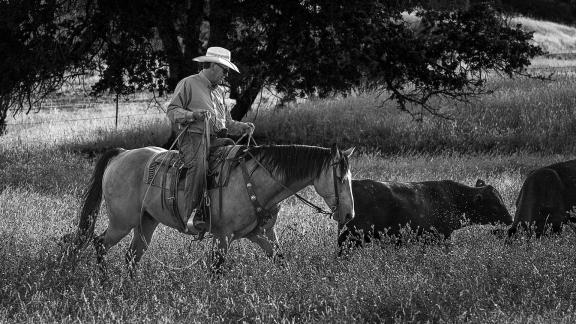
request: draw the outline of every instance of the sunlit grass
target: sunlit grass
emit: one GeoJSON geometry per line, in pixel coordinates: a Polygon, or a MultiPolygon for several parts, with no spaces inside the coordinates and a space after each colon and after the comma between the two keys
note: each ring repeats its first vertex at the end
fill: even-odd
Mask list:
{"type": "Polygon", "coordinates": [[[561,24],[547,21],[543,21],[525,17],[515,17],[510,20],[515,24],[521,24],[524,29],[533,32],[533,40],[546,51],[550,53],[572,53],[576,52],[576,28],[561,24]]]}
{"type": "MultiPolygon", "coordinates": [[[[129,276],[123,258],[131,239],[131,234],[108,252],[110,282],[101,286],[92,245],[82,252],[76,268],[65,266],[61,259],[60,237],[73,231],[83,192],[94,166],[94,156],[83,154],[116,146],[131,148],[165,143],[170,129],[163,113],[140,104],[121,105],[118,127],[114,124],[114,106],[106,104],[92,109],[57,109],[17,116],[0,142],[0,304],[0,322],[161,322],[450,322],[513,323],[524,322],[573,322],[576,303],[575,251],[576,234],[568,227],[562,236],[533,240],[522,239],[510,244],[491,234],[492,226],[472,226],[455,232],[451,243],[424,245],[416,241],[403,246],[374,244],[341,258],[337,257],[337,224],[291,197],[284,202],[276,228],[286,259],[282,265],[269,261],[258,247],[246,240],[235,242],[229,253],[225,273],[219,280],[210,282],[205,261],[211,247],[211,241],[191,242],[191,238],[160,225],[133,281],[129,276]]],[[[479,177],[499,190],[509,211],[514,214],[517,194],[527,173],[534,168],[574,158],[575,77],[566,72],[550,82],[525,79],[491,81],[494,93],[465,104],[443,107],[455,114],[452,121],[427,118],[419,125],[387,103],[382,108],[376,94],[358,94],[331,100],[311,100],[283,109],[262,109],[247,116],[257,124],[256,135],[270,143],[299,143],[328,146],[333,142],[359,149],[350,162],[354,179],[413,181],[452,179],[472,186],[479,177]]],[[[107,214],[104,208],[99,215],[96,232],[100,233],[106,229],[107,214]]],[[[324,204],[310,187],[300,193],[317,204],[324,204]]]]}
{"type": "MultiPolygon", "coordinates": [[[[540,322],[571,320],[574,303],[573,247],[576,237],[568,228],[563,237],[554,237],[532,242],[522,240],[510,245],[494,236],[484,227],[472,227],[456,232],[451,245],[422,245],[416,242],[405,246],[373,245],[342,258],[336,258],[336,224],[292,198],[285,201],[277,226],[281,246],[287,256],[283,266],[270,262],[256,246],[245,240],[234,243],[230,252],[225,274],[218,281],[209,282],[205,262],[211,242],[190,243],[190,238],[161,225],[140,265],[136,280],[129,279],[123,257],[131,238],[126,238],[108,253],[110,283],[100,286],[92,246],[83,252],[75,269],[64,267],[60,261],[59,238],[72,230],[80,203],[81,189],[90,176],[92,164],[74,153],[51,159],[50,153],[29,152],[27,161],[17,161],[22,155],[12,151],[3,161],[0,181],[8,184],[0,194],[0,234],[3,239],[0,245],[0,322],[168,322],[291,321],[304,322],[443,321],[514,322],[522,319],[540,322]],[[11,172],[24,169],[29,164],[29,173],[11,172]]],[[[447,179],[473,184],[478,177],[499,189],[510,211],[523,178],[531,168],[573,157],[562,155],[546,156],[522,153],[511,155],[488,154],[468,155],[454,153],[442,155],[419,154],[385,157],[374,154],[357,155],[351,160],[354,177],[381,180],[412,181],[447,179]]],[[[106,211],[100,214],[96,233],[106,228],[106,211]]],[[[321,199],[308,188],[302,194],[321,205],[321,199]]]]}
{"type": "Polygon", "coordinates": [[[2,143],[8,147],[37,148],[44,149],[48,147],[53,148],[57,147],[69,150],[98,149],[103,142],[109,147],[120,146],[133,148],[148,145],[162,145],[170,135],[169,123],[163,111],[153,107],[149,109],[145,103],[121,103],[117,119],[114,104],[103,104],[85,108],[48,109],[26,114],[19,114],[7,120],[8,126],[6,135],[2,136],[2,143]]]}
{"type": "Polygon", "coordinates": [[[549,81],[521,78],[511,80],[498,78],[491,80],[487,89],[494,90],[491,94],[471,99],[469,103],[435,102],[451,119],[425,117],[421,123],[414,121],[409,115],[399,112],[393,102],[381,102],[387,97],[371,93],[350,96],[336,100],[312,100],[286,108],[259,112],[256,122],[256,136],[261,136],[270,142],[283,143],[299,143],[329,146],[335,142],[343,146],[357,146],[364,150],[390,154],[416,152],[438,152],[455,151],[467,153],[476,152],[493,152],[512,153],[519,150],[554,153],[571,152],[575,150],[576,120],[576,91],[576,76],[572,74],[557,74],[549,81]]]}

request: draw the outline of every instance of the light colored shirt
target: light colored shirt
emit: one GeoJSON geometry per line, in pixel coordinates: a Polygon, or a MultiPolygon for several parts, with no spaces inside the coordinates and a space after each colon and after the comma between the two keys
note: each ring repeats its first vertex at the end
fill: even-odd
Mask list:
{"type": "MultiPolygon", "coordinates": [[[[241,122],[235,121],[231,118],[230,112],[224,101],[224,92],[222,87],[212,85],[203,72],[182,79],[177,85],[172,98],[167,109],[167,115],[171,122],[175,131],[178,132],[179,124],[189,121],[190,112],[196,112],[205,110],[209,112],[210,130],[212,135],[226,127],[231,135],[241,135],[243,130],[241,122]]],[[[203,133],[204,125],[204,121],[195,121],[190,124],[188,131],[196,133],[203,133]]]]}

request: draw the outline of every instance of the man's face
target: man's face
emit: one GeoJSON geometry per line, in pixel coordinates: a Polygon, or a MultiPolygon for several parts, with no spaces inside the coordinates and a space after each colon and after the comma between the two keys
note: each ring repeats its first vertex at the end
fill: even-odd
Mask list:
{"type": "Polygon", "coordinates": [[[223,65],[217,64],[215,62],[214,67],[214,81],[217,85],[218,84],[228,75],[229,68],[223,65]]]}

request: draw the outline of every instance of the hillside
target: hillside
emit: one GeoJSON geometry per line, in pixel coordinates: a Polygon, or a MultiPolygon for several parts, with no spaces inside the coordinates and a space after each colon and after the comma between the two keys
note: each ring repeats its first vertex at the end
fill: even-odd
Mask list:
{"type": "Polygon", "coordinates": [[[561,24],[547,21],[542,21],[524,17],[516,17],[511,19],[512,22],[521,24],[526,30],[534,32],[534,41],[537,43],[550,54],[571,53],[576,53],[576,28],[561,24]]]}
{"type": "MultiPolygon", "coordinates": [[[[512,24],[521,24],[525,30],[534,32],[534,41],[550,54],[571,53],[576,53],[576,28],[558,23],[547,21],[538,20],[530,18],[518,16],[510,19],[512,24]]],[[[413,14],[403,13],[403,18],[414,30],[418,30],[419,18],[413,14]]]]}

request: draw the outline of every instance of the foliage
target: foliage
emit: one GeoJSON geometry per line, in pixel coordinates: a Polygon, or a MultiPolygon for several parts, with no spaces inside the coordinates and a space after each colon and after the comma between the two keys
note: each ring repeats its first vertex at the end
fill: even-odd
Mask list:
{"type": "Polygon", "coordinates": [[[274,89],[284,95],[283,102],[306,96],[325,97],[359,87],[380,88],[405,111],[414,114],[419,107],[434,114],[439,114],[438,108],[429,105],[429,99],[437,95],[465,101],[469,96],[482,93],[487,74],[493,71],[511,76],[520,73],[529,63],[529,59],[543,53],[536,45],[530,44],[532,34],[524,31],[518,26],[511,26],[490,7],[485,5],[473,5],[468,10],[446,11],[423,10],[418,13],[421,18],[421,27],[415,31],[402,20],[399,9],[407,7],[378,1],[330,1],[318,0],[304,3],[293,1],[270,1],[268,6],[259,6],[243,12],[231,37],[232,47],[238,49],[240,63],[249,61],[248,78],[263,78],[259,83],[272,85],[274,89]]]}
{"type": "MultiPolygon", "coordinates": [[[[22,104],[26,96],[35,94],[38,84],[45,85],[44,93],[59,86],[64,76],[79,67],[92,71],[100,70],[100,78],[92,92],[98,94],[110,90],[120,95],[145,90],[172,91],[177,81],[193,72],[192,58],[203,53],[206,44],[230,47],[242,73],[230,79],[231,96],[238,101],[232,112],[234,119],[242,119],[263,87],[272,87],[282,96],[285,103],[297,97],[314,96],[326,97],[338,93],[347,93],[351,88],[366,87],[379,88],[403,110],[415,115],[426,111],[439,115],[438,108],[429,105],[429,99],[437,95],[465,101],[471,95],[482,94],[486,73],[494,71],[512,76],[521,72],[533,56],[543,53],[535,46],[530,44],[531,34],[523,31],[517,26],[509,26],[494,10],[484,5],[471,6],[468,10],[448,11],[421,10],[422,28],[415,32],[402,18],[400,12],[411,7],[399,2],[348,0],[269,0],[265,2],[236,0],[232,1],[212,0],[168,3],[156,0],[124,1],[98,0],[1,2],[8,12],[15,12],[13,22],[3,27],[21,52],[6,44],[14,72],[1,80],[8,85],[4,97],[22,104]],[[65,6],[71,7],[71,14],[65,14],[65,6]],[[48,13],[37,9],[48,6],[48,13]],[[24,87],[10,86],[10,82],[24,87]]],[[[2,103],[1,110],[5,113],[14,101],[2,103]]]]}
{"type": "Polygon", "coordinates": [[[83,57],[90,48],[93,40],[91,33],[83,28],[85,21],[81,11],[90,9],[90,1],[85,2],[85,7],[81,7],[76,3],[68,1],[51,1],[27,0],[25,1],[0,1],[0,35],[0,48],[3,58],[0,62],[0,133],[5,132],[5,121],[9,108],[14,108],[14,114],[20,112],[27,103],[29,112],[35,103],[57,89],[65,82],[94,67],[83,57]]]}

